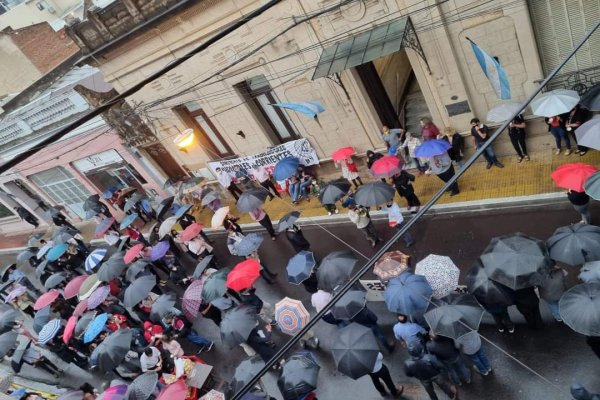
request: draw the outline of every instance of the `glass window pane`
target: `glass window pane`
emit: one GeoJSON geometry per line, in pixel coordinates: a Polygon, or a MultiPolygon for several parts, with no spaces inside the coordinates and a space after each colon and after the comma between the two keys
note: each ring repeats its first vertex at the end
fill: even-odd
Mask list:
{"type": "Polygon", "coordinates": [[[208,123],[204,119],[200,114],[194,117],[196,121],[202,129],[203,131],[215,147],[220,154],[227,154],[228,151],[226,147],[219,138],[208,123]]]}
{"type": "Polygon", "coordinates": [[[256,99],[259,103],[273,125],[282,139],[287,139],[291,137],[291,135],[287,128],[277,113],[271,105],[271,103],[265,94],[263,94],[256,97],[256,99]]]}

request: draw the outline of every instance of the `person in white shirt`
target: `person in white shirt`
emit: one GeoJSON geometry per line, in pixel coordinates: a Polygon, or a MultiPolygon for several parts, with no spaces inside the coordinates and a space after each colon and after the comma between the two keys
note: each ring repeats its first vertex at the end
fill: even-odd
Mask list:
{"type": "Polygon", "coordinates": [[[387,387],[393,397],[400,397],[403,392],[404,388],[402,385],[395,385],[392,379],[388,368],[383,362],[383,354],[379,351],[373,370],[369,374],[375,387],[383,397],[387,396],[387,393],[384,387],[380,382],[383,381],[387,387]]]}
{"type": "Polygon", "coordinates": [[[372,222],[367,209],[352,204],[348,206],[348,216],[350,220],[354,223],[359,230],[363,231],[367,240],[371,243],[372,247],[374,248],[380,240],[379,236],[372,222]]]}
{"type": "Polygon", "coordinates": [[[271,201],[275,196],[282,198],[275,186],[271,178],[271,174],[268,169],[263,166],[258,166],[260,167],[255,168],[252,173],[254,177],[259,183],[263,187],[267,190],[271,201]]]}
{"type": "Polygon", "coordinates": [[[140,363],[142,372],[153,371],[160,371],[162,367],[162,359],[160,351],[154,346],[149,346],[151,347],[146,348],[143,353],[140,357],[140,363]]]}
{"type": "Polygon", "coordinates": [[[233,181],[233,176],[227,172],[222,170],[221,168],[216,168],[215,171],[217,175],[217,178],[220,184],[229,191],[236,201],[240,198],[239,197],[243,192],[233,181]]]}
{"type": "MultiPolygon", "coordinates": [[[[399,206],[396,202],[393,201],[386,204],[387,205],[381,209],[388,213],[388,223],[390,227],[400,230],[402,227],[404,220],[401,210],[399,206]]],[[[402,237],[402,238],[405,243],[406,247],[410,247],[414,244],[414,240],[412,236],[408,230],[402,237]]]]}

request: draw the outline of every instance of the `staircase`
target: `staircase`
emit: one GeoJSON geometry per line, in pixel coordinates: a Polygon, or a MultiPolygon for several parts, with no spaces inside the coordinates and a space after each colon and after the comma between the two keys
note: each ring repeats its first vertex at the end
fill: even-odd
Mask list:
{"type": "Polygon", "coordinates": [[[430,113],[420,88],[416,79],[413,80],[404,101],[403,112],[404,112],[405,128],[412,133],[420,134],[420,127],[419,122],[420,118],[430,116],[430,113]]]}

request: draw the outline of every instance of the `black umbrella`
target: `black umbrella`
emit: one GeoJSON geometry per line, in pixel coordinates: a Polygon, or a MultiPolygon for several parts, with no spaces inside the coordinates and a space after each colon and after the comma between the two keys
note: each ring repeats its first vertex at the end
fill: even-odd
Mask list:
{"type": "Polygon", "coordinates": [[[83,210],[86,211],[94,211],[99,212],[103,209],[102,208],[100,204],[100,196],[97,194],[95,194],[90,196],[84,201],[83,206],[83,210]]]}
{"type": "Polygon", "coordinates": [[[152,275],[146,275],[138,278],[131,283],[129,287],[125,290],[123,304],[124,302],[125,307],[133,307],[139,303],[145,298],[146,298],[156,284],[156,276],[152,275]]]}
{"type": "Polygon", "coordinates": [[[589,89],[581,98],[579,103],[584,107],[591,111],[600,111],[600,83],[597,83],[589,89]]]}
{"type": "Polygon", "coordinates": [[[123,209],[123,211],[127,213],[130,210],[136,206],[138,202],[145,198],[145,195],[141,193],[137,192],[136,191],[125,203],[123,209]]]}
{"type": "Polygon", "coordinates": [[[300,216],[300,212],[298,211],[294,211],[290,212],[285,215],[279,220],[277,228],[278,232],[282,232],[284,231],[293,225],[300,216]]]}
{"type": "Polygon", "coordinates": [[[487,308],[502,307],[506,307],[514,304],[514,291],[511,289],[497,282],[490,280],[485,270],[479,261],[477,261],[466,277],[466,283],[469,293],[475,296],[479,303],[487,308]]]}
{"type": "Polygon", "coordinates": [[[0,279],[2,282],[6,282],[8,278],[8,270],[11,268],[16,266],[16,264],[10,264],[6,266],[5,266],[0,273],[0,279]]]}
{"type": "Polygon", "coordinates": [[[327,255],[321,262],[317,274],[319,286],[325,290],[330,292],[339,285],[346,282],[350,278],[354,265],[358,260],[350,251],[345,250],[341,251],[335,251],[327,255]]]}
{"type": "Polygon", "coordinates": [[[600,283],[595,282],[576,285],[564,293],[559,302],[559,311],[564,323],[570,327],[575,331],[587,336],[600,336],[600,283]]]}
{"type": "Polygon", "coordinates": [[[16,258],[16,262],[17,266],[22,266],[26,264],[26,263],[29,264],[29,260],[30,258],[35,256],[39,248],[35,247],[30,247],[18,254],[16,258]]]}
{"type": "Polygon", "coordinates": [[[99,370],[103,372],[107,372],[112,370],[121,364],[125,358],[130,348],[133,335],[131,330],[127,328],[123,329],[120,329],[112,333],[104,339],[92,353],[92,358],[96,358],[99,370]]]}
{"type": "Polygon", "coordinates": [[[154,302],[151,307],[150,320],[154,322],[160,322],[163,317],[172,312],[176,302],[177,298],[174,293],[168,293],[160,296],[154,302]]]}
{"type": "Polygon", "coordinates": [[[11,358],[11,367],[15,373],[19,373],[21,369],[23,362],[23,356],[26,350],[30,347],[32,343],[29,339],[25,339],[20,342],[16,349],[11,358]]]}
{"type": "Polygon", "coordinates": [[[14,324],[17,318],[16,311],[11,308],[1,311],[0,314],[0,333],[4,333],[10,331],[14,328],[14,324]]]}
{"type": "Polygon", "coordinates": [[[395,189],[389,184],[379,181],[375,181],[360,186],[355,193],[355,200],[356,204],[366,207],[372,207],[381,205],[387,203],[393,199],[395,195],[395,189]]]}
{"type": "Polygon", "coordinates": [[[269,192],[264,188],[260,187],[247,190],[240,195],[236,205],[237,210],[241,212],[249,212],[257,209],[261,207],[264,203],[269,194],[269,192]]]}
{"type": "Polygon", "coordinates": [[[293,400],[301,397],[316,389],[317,385],[318,375],[320,368],[311,352],[297,352],[289,357],[283,365],[281,374],[277,382],[279,389],[283,396],[284,400],[293,400]]]}
{"type": "Polygon", "coordinates": [[[41,309],[35,313],[32,323],[32,327],[35,333],[39,333],[45,324],[46,325],[50,321],[51,317],[51,313],[50,308],[52,306],[48,306],[41,309]]]}
{"type": "Polygon", "coordinates": [[[319,201],[323,204],[333,204],[344,196],[348,193],[351,187],[351,183],[345,178],[341,178],[330,182],[323,187],[320,191],[319,196],[319,201]]]}
{"type": "Polygon", "coordinates": [[[226,293],[227,289],[226,285],[227,275],[231,270],[230,268],[225,268],[213,273],[207,278],[202,289],[202,297],[205,301],[210,302],[222,296],[226,293]]]}
{"type": "Polygon", "coordinates": [[[53,206],[49,208],[43,213],[45,217],[49,218],[53,218],[61,214],[62,210],[62,209],[53,206]]]}
{"type": "Polygon", "coordinates": [[[155,209],[158,222],[159,221],[161,221],[164,216],[172,206],[174,200],[174,196],[171,196],[164,199],[162,199],[155,209]]]}
{"type": "Polygon", "coordinates": [[[82,315],[77,322],[74,331],[74,336],[76,337],[80,337],[84,334],[91,322],[95,319],[97,313],[93,311],[89,311],[82,315]]]}
{"type": "Polygon", "coordinates": [[[220,326],[221,338],[223,343],[231,347],[234,347],[247,340],[252,330],[256,327],[257,319],[256,308],[246,305],[239,305],[224,313],[220,326]]]}
{"type": "Polygon", "coordinates": [[[469,294],[452,294],[441,299],[432,298],[428,307],[428,311],[423,315],[433,332],[437,335],[448,337],[453,339],[457,339],[479,328],[484,311],[475,298],[475,297],[469,294]]]}
{"type": "Polygon", "coordinates": [[[480,257],[482,263],[490,279],[516,290],[542,284],[548,275],[552,264],[548,251],[543,241],[525,235],[521,233],[514,234],[493,238],[480,257]]]}
{"type": "Polygon", "coordinates": [[[335,341],[331,350],[333,355],[337,370],[347,376],[353,379],[357,379],[373,371],[376,361],[380,351],[378,343],[371,329],[356,323],[351,324],[339,330],[335,341]]]}
{"type": "MultiPolygon", "coordinates": [[[[338,300],[331,310],[333,315],[336,319],[349,320],[356,316],[366,305],[366,292],[361,289],[355,288],[350,290],[338,300]]],[[[336,294],[337,290],[335,290],[334,295],[336,294]]]]}
{"type": "Polygon", "coordinates": [[[212,255],[205,256],[196,266],[194,272],[192,276],[197,279],[199,279],[210,263],[213,259],[215,257],[211,254],[212,255]]]}
{"type": "Polygon", "coordinates": [[[11,330],[0,335],[0,359],[7,355],[10,350],[13,349],[18,337],[18,333],[11,330]]]}
{"type": "Polygon", "coordinates": [[[64,282],[66,281],[67,277],[65,273],[59,272],[60,273],[55,273],[48,277],[44,284],[45,289],[48,290],[52,289],[64,282]]]}
{"type": "Polygon", "coordinates": [[[124,398],[128,400],[147,400],[153,393],[156,387],[159,377],[156,372],[146,372],[135,379],[129,386],[124,398]]]}
{"type": "Polygon", "coordinates": [[[261,357],[257,355],[246,359],[241,362],[236,369],[233,377],[229,387],[232,396],[243,388],[253,377],[257,375],[260,370],[265,366],[265,363],[261,357]]]}
{"type": "Polygon", "coordinates": [[[150,261],[146,259],[138,259],[127,268],[125,277],[127,281],[132,282],[137,278],[139,274],[145,270],[147,266],[151,265],[150,261]]]}
{"type": "Polygon", "coordinates": [[[550,238],[546,242],[551,258],[556,261],[562,262],[569,265],[581,265],[587,262],[600,260],[600,227],[587,224],[576,224],[558,228],[550,238]]]}
{"type": "Polygon", "coordinates": [[[308,279],[313,272],[316,263],[313,252],[302,250],[290,259],[288,263],[286,268],[288,276],[288,282],[292,283],[297,285],[308,279]]]}
{"type": "Polygon", "coordinates": [[[125,253],[120,251],[115,253],[105,261],[103,263],[96,273],[99,281],[108,282],[120,276],[128,267],[123,258],[125,253]]]}

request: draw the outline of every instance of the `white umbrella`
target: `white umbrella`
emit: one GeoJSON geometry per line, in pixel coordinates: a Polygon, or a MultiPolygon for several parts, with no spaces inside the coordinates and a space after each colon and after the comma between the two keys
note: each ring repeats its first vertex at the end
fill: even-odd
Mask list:
{"type": "Polygon", "coordinates": [[[582,146],[589,147],[598,150],[600,149],[600,117],[595,117],[578,127],[575,132],[577,139],[578,144],[582,146]]]}
{"type": "Polygon", "coordinates": [[[163,237],[171,232],[172,228],[177,222],[177,218],[175,217],[169,217],[162,222],[159,228],[158,235],[159,233],[159,238],[163,238],[163,237]]]}
{"type": "Polygon", "coordinates": [[[460,270],[456,266],[450,258],[450,257],[431,254],[416,264],[415,274],[424,276],[433,290],[433,297],[437,298],[441,298],[453,292],[457,286],[459,281],[460,270]]]}
{"type": "Polygon", "coordinates": [[[522,105],[521,103],[511,102],[505,102],[497,105],[488,111],[486,118],[487,121],[494,122],[504,122],[510,118],[521,109],[522,105]]]}
{"type": "Polygon", "coordinates": [[[226,218],[229,212],[229,208],[230,207],[226,206],[218,209],[213,216],[211,222],[211,227],[215,229],[220,227],[223,226],[224,219],[226,218]]]}
{"type": "Polygon", "coordinates": [[[544,93],[536,98],[531,102],[530,106],[534,115],[550,117],[566,113],[572,110],[580,101],[580,97],[576,91],[561,89],[557,89],[552,91],[544,93]]]}

